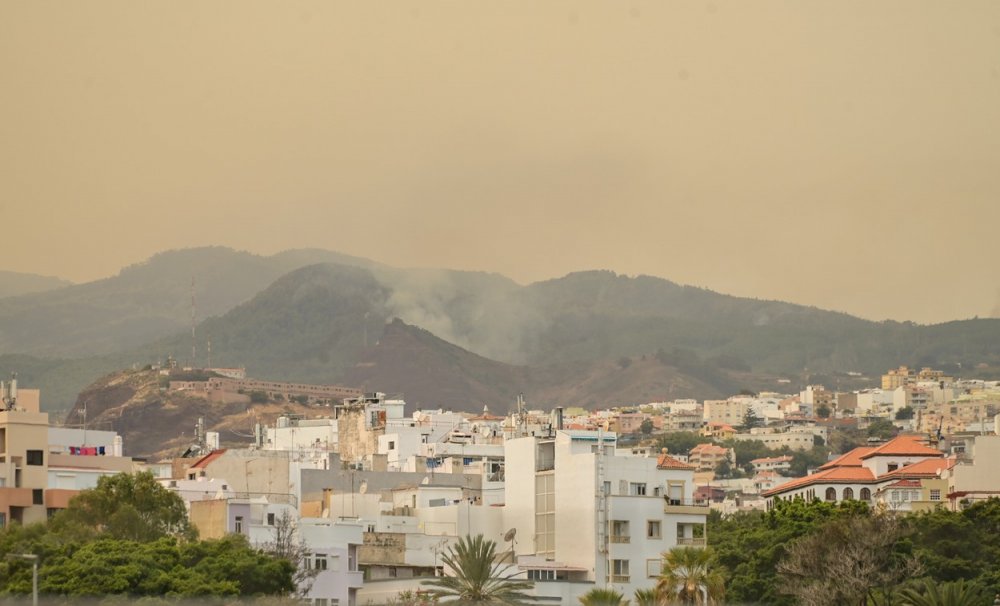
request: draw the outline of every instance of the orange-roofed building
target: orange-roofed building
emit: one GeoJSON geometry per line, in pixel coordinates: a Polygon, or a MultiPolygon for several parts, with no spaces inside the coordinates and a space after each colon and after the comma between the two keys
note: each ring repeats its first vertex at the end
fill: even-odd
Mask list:
{"type": "Polygon", "coordinates": [[[700,432],[702,436],[710,437],[720,439],[728,439],[734,437],[737,433],[736,429],[729,424],[717,422],[709,422],[704,426],[700,432]]]}
{"type": "MultiPolygon", "coordinates": [[[[821,466],[815,473],[783,484],[763,493],[768,500],[768,507],[772,507],[774,499],[786,499],[802,498],[806,500],[818,499],[830,502],[856,499],[868,502],[882,499],[879,491],[902,480],[918,482],[940,476],[941,472],[954,462],[944,458],[943,453],[926,445],[917,436],[900,436],[878,447],[858,447],[821,466]]],[[[896,489],[901,497],[905,488],[907,500],[914,495],[910,486],[899,485],[896,489]]]]}
{"type": "Polygon", "coordinates": [[[723,447],[708,443],[704,443],[698,445],[691,449],[688,460],[690,464],[699,470],[714,470],[718,464],[726,459],[735,465],[735,454],[734,449],[723,447]]]}

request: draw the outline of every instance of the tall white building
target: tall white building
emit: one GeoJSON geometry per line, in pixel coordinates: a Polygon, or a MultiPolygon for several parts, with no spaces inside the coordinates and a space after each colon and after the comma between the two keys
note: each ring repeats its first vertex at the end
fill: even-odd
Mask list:
{"type": "Polygon", "coordinates": [[[707,507],[693,505],[694,469],[663,453],[658,457],[615,455],[615,434],[591,431],[559,431],[549,438],[523,437],[505,442],[506,472],[504,519],[507,527],[516,531],[515,553],[517,566],[536,582],[536,594],[571,600],[594,586],[609,586],[630,596],[637,589],[652,587],[660,570],[661,554],[679,544],[704,545],[707,507]],[[577,581],[562,587],[546,587],[546,582],[577,581]]]}

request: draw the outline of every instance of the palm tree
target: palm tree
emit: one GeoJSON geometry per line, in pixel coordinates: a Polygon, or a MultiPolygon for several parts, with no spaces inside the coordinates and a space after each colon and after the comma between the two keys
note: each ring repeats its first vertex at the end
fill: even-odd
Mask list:
{"type": "Polygon", "coordinates": [[[661,573],[657,583],[657,592],[663,603],[669,604],[706,605],[719,600],[723,593],[723,579],[720,573],[711,569],[713,562],[713,555],[710,549],[686,546],[676,547],[665,553],[661,573]]]}
{"type": "Polygon", "coordinates": [[[423,582],[423,585],[434,587],[431,592],[434,597],[463,604],[505,604],[516,605],[532,603],[532,598],[523,592],[532,588],[532,583],[512,578],[516,572],[508,572],[513,566],[497,564],[496,543],[491,540],[486,540],[481,534],[474,537],[463,537],[455,544],[449,547],[442,559],[444,564],[451,569],[453,576],[446,576],[423,582]]]}
{"type": "Polygon", "coordinates": [[[984,587],[975,583],[967,583],[963,580],[938,584],[925,578],[923,590],[919,591],[913,588],[903,590],[900,595],[902,599],[901,604],[905,606],[980,606],[991,603],[989,594],[984,587]]]}
{"type": "Polygon", "coordinates": [[[658,606],[659,602],[659,598],[656,589],[637,589],[634,593],[634,599],[637,606],[658,606]]]}
{"type": "Polygon", "coordinates": [[[624,595],[612,589],[598,588],[593,588],[578,599],[583,606],[628,606],[628,600],[624,599],[624,595]]]}

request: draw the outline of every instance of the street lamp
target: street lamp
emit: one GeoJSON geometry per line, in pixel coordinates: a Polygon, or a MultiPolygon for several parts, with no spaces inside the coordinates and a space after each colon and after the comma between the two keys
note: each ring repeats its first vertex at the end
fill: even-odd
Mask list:
{"type": "Polygon", "coordinates": [[[6,558],[12,560],[23,560],[32,562],[32,606],[38,606],[38,555],[34,554],[7,554],[6,558]]]}

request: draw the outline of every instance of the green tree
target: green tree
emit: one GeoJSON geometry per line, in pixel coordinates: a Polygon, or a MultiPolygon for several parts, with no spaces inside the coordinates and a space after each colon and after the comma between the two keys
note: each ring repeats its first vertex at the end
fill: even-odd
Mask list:
{"type": "Polygon", "coordinates": [[[645,436],[647,436],[651,434],[654,428],[654,425],[651,419],[647,418],[648,419],[644,419],[640,425],[640,433],[645,436]]]}
{"type": "MultiPolygon", "coordinates": [[[[104,537],[79,543],[71,542],[60,543],[45,528],[43,534],[30,551],[40,554],[39,593],[74,598],[122,595],[134,598],[149,596],[197,597],[286,595],[294,589],[292,578],[293,566],[286,560],[269,556],[251,547],[243,535],[231,535],[219,540],[182,542],[168,536],[148,543],[104,537]]],[[[0,594],[26,594],[31,592],[31,567],[4,561],[0,565],[0,594]]],[[[3,545],[0,550],[9,553],[3,545]]]]}
{"type": "Polygon", "coordinates": [[[826,419],[830,417],[832,411],[830,407],[826,404],[822,404],[816,408],[816,415],[820,418],[826,419]]]}
{"type": "Polygon", "coordinates": [[[985,587],[975,583],[968,583],[964,580],[942,583],[937,583],[929,579],[925,579],[921,591],[911,588],[904,589],[900,594],[902,606],[984,606],[992,603],[990,594],[985,587]]]}
{"type": "Polygon", "coordinates": [[[706,441],[704,437],[695,432],[684,431],[680,432],[674,432],[663,434],[657,438],[657,448],[667,448],[668,453],[673,454],[686,454],[697,445],[706,441]]]}
{"type": "Polygon", "coordinates": [[[609,588],[593,588],[578,599],[582,606],[627,606],[629,602],[622,593],[609,588]]]}
{"type": "Polygon", "coordinates": [[[727,571],[726,598],[733,603],[754,603],[783,606],[793,604],[793,598],[780,592],[776,570],[779,562],[786,556],[788,546],[796,539],[809,534],[828,520],[866,510],[867,506],[863,502],[857,501],[835,504],[817,501],[807,503],[801,500],[786,501],[777,500],[770,511],[739,513],[724,517],[710,515],[708,534],[710,544],[721,567],[727,571]]]}
{"type": "Polygon", "coordinates": [[[532,602],[531,597],[524,592],[532,588],[532,583],[514,579],[516,571],[510,572],[511,566],[497,563],[496,542],[484,539],[483,535],[461,537],[456,544],[449,547],[442,559],[446,567],[450,569],[453,576],[445,576],[421,583],[432,588],[432,593],[435,597],[445,599],[455,599],[464,604],[526,604],[532,602]]]}
{"type": "Polygon", "coordinates": [[[748,406],[742,421],[743,428],[747,430],[758,427],[763,426],[763,420],[756,413],[753,408],[748,406]]]}
{"type": "Polygon", "coordinates": [[[878,419],[870,424],[867,429],[868,436],[884,440],[890,439],[896,436],[898,429],[894,426],[892,422],[887,419],[878,419]]]}
{"type": "Polygon", "coordinates": [[[194,539],[197,533],[189,523],[183,500],[175,493],[160,485],[149,471],[135,474],[119,474],[99,478],[96,488],[84,491],[72,498],[66,510],[58,513],[52,523],[55,530],[69,536],[74,532],[88,531],[113,538],[145,542],[168,536],[186,539],[194,539]]]}
{"type": "Polygon", "coordinates": [[[721,600],[724,590],[723,576],[715,567],[714,554],[710,548],[701,548],[686,546],[676,547],[665,553],[661,573],[657,581],[657,593],[664,604],[693,604],[704,605],[721,600]]]}
{"type": "Polygon", "coordinates": [[[853,604],[879,603],[891,598],[899,584],[919,571],[919,563],[903,542],[905,529],[899,517],[890,513],[872,512],[862,510],[850,515],[828,521],[815,531],[798,539],[789,546],[787,555],[778,565],[783,591],[798,598],[800,602],[814,606],[853,604]]]}
{"type": "Polygon", "coordinates": [[[914,418],[915,414],[914,410],[911,406],[906,406],[901,408],[896,412],[895,417],[896,420],[909,420],[914,418]]]}

